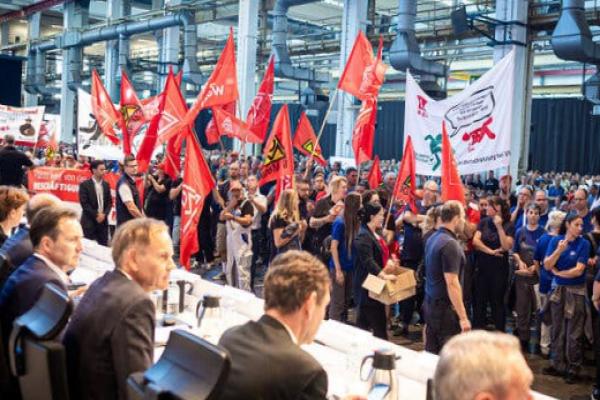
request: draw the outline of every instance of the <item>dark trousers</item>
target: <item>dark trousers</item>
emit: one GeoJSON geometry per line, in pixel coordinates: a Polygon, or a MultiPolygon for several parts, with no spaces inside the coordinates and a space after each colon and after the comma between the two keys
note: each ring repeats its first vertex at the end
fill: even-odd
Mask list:
{"type": "Polygon", "coordinates": [[[104,223],[98,223],[95,221],[86,221],[82,226],[84,237],[91,240],[95,240],[99,244],[104,246],[108,246],[108,238],[109,228],[106,219],[104,223]]]}
{"type": "MultiPolygon", "coordinates": [[[[409,325],[412,319],[415,309],[420,311],[423,303],[424,293],[424,285],[421,285],[421,287],[417,288],[417,292],[415,296],[412,296],[406,299],[399,302],[401,319],[405,325],[409,325]]],[[[419,261],[411,260],[402,260],[402,266],[416,271],[419,263],[419,261]]]]}
{"type": "Polygon", "coordinates": [[[205,263],[211,263],[214,259],[214,236],[211,235],[211,227],[209,219],[205,219],[201,218],[198,225],[197,233],[197,237],[199,242],[199,252],[194,255],[199,264],[205,263]]]}
{"type": "Polygon", "coordinates": [[[473,251],[465,251],[466,263],[464,271],[462,286],[463,292],[463,300],[468,317],[472,320],[473,315],[472,310],[473,302],[473,298],[475,271],[475,255],[473,251]]]}
{"type": "Polygon", "coordinates": [[[350,305],[352,290],[352,272],[343,271],[344,281],[342,285],[340,285],[336,282],[335,275],[335,268],[330,270],[331,284],[331,301],[329,307],[329,319],[345,322],[347,321],[347,313],[350,305]]]}
{"type": "Polygon", "coordinates": [[[560,371],[568,372],[577,374],[581,368],[583,360],[583,347],[582,343],[584,335],[585,306],[585,296],[573,295],[573,309],[567,314],[567,304],[566,296],[563,291],[563,294],[557,301],[552,294],[550,302],[552,320],[551,335],[551,350],[552,354],[551,363],[554,368],[560,371]]]}
{"type": "Polygon", "coordinates": [[[264,265],[268,258],[268,253],[262,229],[256,229],[251,231],[252,244],[252,248],[253,254],[251,264],[251,281],[250,286],[253,291],[259,257],[264,265]]]}
{"type": "Polygon", "coordinates": [[[371,300],[358,307],[357,325],[360,329],[373,331],[374,336],[382,339],[387,340],[387,321],[385,311],[385,306],[381,303],[371,300]]]}
{"type": "Polygon", "coordinates": [[[528,342],[530,339],[530,328],[534,313],[536,309],[536,299],[534,286],[535,282],[530,277],[526,277],[515,275],[515,296],[516,294],[515,310],[517,314],[516,323],[519,339],[528,342]]]}
{"type": "Polygon", "coordinates": [[[490,305],[494,326],[497,331],[505,332],[506,319],[505,302],[504,300],[507,288],[508,272],[508,264],[503,257],[495,260],[490,256],[485,257],[478,253],[477,266],[475,280],[473,304],[473,327],[476,329],[486,329],[486,316],[488,304],[490,305]]]}
{"type": "Polygon", "coordinates": [[[434,300],[426,298],[423,304],[426,325],[425,334],[425,350],[434,354],[438,354],[446,342],[453,336],[460,333],[461,329],[457,315],[451,304],[448,300],[434,300]]]}

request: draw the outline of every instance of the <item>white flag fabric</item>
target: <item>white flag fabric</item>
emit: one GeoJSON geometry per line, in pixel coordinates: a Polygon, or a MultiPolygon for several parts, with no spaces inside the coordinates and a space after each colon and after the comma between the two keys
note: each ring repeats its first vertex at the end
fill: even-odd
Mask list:
{"type": "Polygon", "coordinates": [[[418,175],[441,176],[441,141],[442,122],[445,121],[460,175],[480,172],[508,166],[510,162],[510,149],[513,114],[514,66],[514,52],[513,50],[491,69],[461,92],[451,97],[438,101],[431,99],[420,87],[407,70],[404,134],[405,142],[408,136],[412,137],[416,160],[416,171],[418,175]]]}
{"type": "Polygon", "coordinates": [[[37,142],[45,108],[44,106],[27,107],[21,108],[4,105],[0,105],[0,138],[8,134],[13,136],[17,145],[22,145],[33,146],[37,142]]]}
{"type": "Polygon", "coordinates": [[[78,155],[89,156],[97,159],[112,160],[123,160],[122,144],[117,145],[113,144],[101,131],[92,113],[91,95],[82,89],[78,89],[78,126],[77,133],[78,155]]]}

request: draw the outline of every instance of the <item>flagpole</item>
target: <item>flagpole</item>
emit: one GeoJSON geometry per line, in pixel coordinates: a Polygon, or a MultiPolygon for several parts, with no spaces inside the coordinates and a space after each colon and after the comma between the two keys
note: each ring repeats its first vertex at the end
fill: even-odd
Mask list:
{"type": "Polygon", "coordinates": [[[320,128],[319,133],[317,136],[316,142],[313,147],[313,149],[311,152],[310,160],[314,162],[314,156],[316,152],[317,145],[319,145],[320,139],[324,131],[324,128],[327,121],[329,115],[337,98],[338,93],[339,89],[337,87],[333,95],[328,108],[325,115],[320,128]]]}

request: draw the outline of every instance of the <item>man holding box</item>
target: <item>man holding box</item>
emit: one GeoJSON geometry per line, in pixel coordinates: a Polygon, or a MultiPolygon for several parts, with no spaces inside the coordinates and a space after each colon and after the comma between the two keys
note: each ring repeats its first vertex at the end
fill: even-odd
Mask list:
{"type": "Polygon", "coordinates": [[[462,204],[453,200],[445,203],[440,207],[441,227],[427,240],[425,248],[425,268],[426,278],[424,307],[426,326],[425,335],[426,339],[425,350],[435,354],[439,353],[445,342],[458,333],[470,330],[471,326],[463,303],[461,283],[463,273],[466,263],[464,252],[455,234],[463,230],[465,222],[465,214],[462,204]]]}

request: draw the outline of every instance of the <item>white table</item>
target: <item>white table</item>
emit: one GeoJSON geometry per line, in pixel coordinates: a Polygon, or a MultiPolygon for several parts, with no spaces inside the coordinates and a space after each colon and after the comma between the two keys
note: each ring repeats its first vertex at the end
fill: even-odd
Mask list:
{"type": "MultiPolygon", "coordinates": [[[[328,375],[330,394],[341,396],[349,393],[366,395],[367,385],[359,379],[359,369],[362,359],[377,349],[383,348],[392,349],[400,358],[396,363],[400,400],[417,400],[426,398],[426,381],[433,377],[438,357],[426,352],[419,352],[373,337],[370,333],[348,325],[331,320],[322,322],[314,343],[302,347],[320,362],[328,375]]],[[[249,320],[258,320],[263,313],[264,301],[251,293],[227,286],[218,285],[203,279],[198,275],[179,269],[171,272],[170,281],[185,280],[192,283],[193,287],[191,295],[186,297],[186,310],[176,317],[181,324],[171,327],[157,326],[155,337],[155,359],[159,359],[170,332],[174,329],[181,329],[200,334],[196,326],[195,308],[197,301],[207,294],[220,296],[223,315],[223,320],[220,326],[221,333],[230,327],[241,324],[249,320]]],[[[114,268],[111,256],[111,249],[97,244],[92,241],[85,240],[80,266],[70,275],[74,282],[91,283],[105,272],[114,268]]],[[[534,399],[546,400],[552,398],[535,392],[534,399]]],[[[212,342],[217,342],[219,333],[212,337],[206,337],[212,342]]]]}

